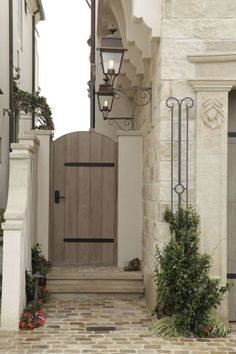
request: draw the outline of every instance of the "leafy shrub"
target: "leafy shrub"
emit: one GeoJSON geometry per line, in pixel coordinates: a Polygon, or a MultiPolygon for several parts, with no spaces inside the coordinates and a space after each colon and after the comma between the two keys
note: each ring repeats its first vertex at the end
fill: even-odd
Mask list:
{"type": "Polygon", "coordinates": [[[13,85],[14,86],[13,99],[13,103],[12,112],[9,112],[11,117],[18,117],[20,112],[23,111],[26,113],[34,114],[34,118],[38,129],[49,129],[54,130],[54,125],[52,117],[52,112],[50,106],[49,106],[45,97],[41,96],[39,91],[31,93],[23,90],[19,88],[20,74],[20,69],[18,66],[15,70],[16,74],[15,73],[13,85]]]}
{"type": "Polygon", "coordinates": [[[168,244],[165,245],[162,253],[157,246],[156,253],[156,260],[155,279],[157,294],[157,305],[155,311],[159,318],[175,316],[174,321],[176,332],[187,336],[194,333],[199,336],[198,328],[204,324],[204,329],[208,323],[210,314],[212,309],[217,307],[221,303],[223,296],[229,288],[229,283],[222,287],[220,278],[211,278],[209,272],[211,265],[211,259],[209,255],[199,253],[199,234],[197,229],[199,222],[199,217],[194,209],[190,208],[188,210],[180,209],[174,214],[168,209],[165,210],[164,219],[169,223],[172,236],[168,244]]]}
{"type": "Polygon", "coordinates": [[[47,260],[46,259],[43,254],[42,251],[41,245],[37,243],[37,244],[32,247],[32,273],[34,274],[38,272],[44,274],[44,275],[47,274],[50,270],[51,265],[49,261],[47,260]]]}
{"type": "Polygon", "coordinates": [[[34,278],[32,277],[30,273],[26,271],[26,301],[28,305],[31,301],[34,301],[35,282],[34,278]]]}

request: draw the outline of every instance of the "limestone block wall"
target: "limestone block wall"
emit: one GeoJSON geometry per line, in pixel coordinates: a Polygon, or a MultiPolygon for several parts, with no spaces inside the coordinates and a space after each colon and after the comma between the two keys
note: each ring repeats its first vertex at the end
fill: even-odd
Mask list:
{"type": "MultiPolygon", "coordinates": [[[[195,101],[195,107],[197,107],[196,93],[188,81],[198,75],[195,63],[189,61],[188,56],[192,53],[209,53],[213,51],[221,52],[235,50],[236,16],[236,3],[232,0],[221,1],[217,0],[200,1],[190,0],[166,0],[162,2],[161,35],[159,43],[152,42],[152,58],[145,68],[143,85],[152,84],[152,118],[147,107],[136,110],[136,128],[144,132],[143,169],[143,211],[144,215],[143,230],[143,267],[147,302],[152,310],[155,303],[155,295],[153,279],[155,244],[163,245],[168,239],[169,235],[168,226],[162,219],[163,208],[170,205],[170,112],[166,106],[166,99],[172,95],[180,99],[190,95],[195,101]]],[[[196,108],[191,110],[189,131],[190,135],[189,160],[189,177],[190,181],[189,190],[189,197],[191,205],[196,206],[196,142],[197,128],[196,121],[197,117],[196,108]]],[[[226,271],[223,264],[220,269],[226,271]]],[[[213,74],[217,77],[217,70],[213,74]]]]}

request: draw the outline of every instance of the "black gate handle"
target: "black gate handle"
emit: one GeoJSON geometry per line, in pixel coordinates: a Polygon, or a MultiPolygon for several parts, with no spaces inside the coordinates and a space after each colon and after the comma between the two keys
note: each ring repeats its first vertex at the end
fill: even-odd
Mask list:
{"type": "Polygon", "coordinates": [[[60,196],[60,191],[56,190],[55,192],[54,190],[54,202],[56,203],[60,203],[60,199],[65,199],[65,196],[60,196]]]}

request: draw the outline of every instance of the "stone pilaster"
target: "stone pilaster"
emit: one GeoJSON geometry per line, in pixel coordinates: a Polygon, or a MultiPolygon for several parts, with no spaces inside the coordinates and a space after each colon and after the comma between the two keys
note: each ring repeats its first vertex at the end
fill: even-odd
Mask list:
{"type": "MultiPolygon", "coordinates": [[[[228,121],[228,93],[232,87],[232,82],[224,80],[194,80],[190,82],[197,94],[196,107],[197,105],[196,122],[196,209],[200,215],[201,229],[201,247],[202,251],[208,253],[212,258],[213,265],[211,269],[212,276],[220,276],[225,283],[227,279],[227,143],[228,121]]],[[[226,300],[219,311],[221,318],[227,320],[227,302],[226,300]]]]}

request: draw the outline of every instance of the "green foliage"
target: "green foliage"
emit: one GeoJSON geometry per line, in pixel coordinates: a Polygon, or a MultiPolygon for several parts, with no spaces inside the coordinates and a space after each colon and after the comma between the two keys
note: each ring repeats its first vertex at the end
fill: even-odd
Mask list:
{"type": "Polygon", "coordinates": [[[41,311],[41,300],[38,300],[36,304],[32,303],[28,304],[24,309],[20,317],[19,326],[20,329],[32,329],[37,328],[43,325],[45,321],[44,316],[41,311]]]}
{"type": "Polygon", "coordinates": [[[41,97],[39,92],[30,93],[19,88],[20,72],[20,68],[15,68],[16,73],[13,85],[14,85],[13,108],[13,112],[9,112],[13,115],[18,116],[21,111],[23,111],[26,113],[34,114],[35,122],[37,129],[47,129],[54,130],[54,125],[52,117],[52,113],[51,109],[48,104],[46,98],[42,96],[41,97]]]}
{"type": "Polygon", "coordinates": [[[207,321],[207,325],[209,329],[209,333],[208,337],[213,337],[211,338],[218,337],[225,337],[229,332],[229,330],[225,324],[220,321],[219,320],[215,315],[209,313],[207,321]]]}
{"type": "Polygon", "coordinates": [[[29,272],[26,271],[25,274],[26,272],[26,300],[27,304],[28,304],[34,300],[35,283],[35,281],[29,272]]]}
{"type": "Polygon", "coordinates": [[[155,336],[162,337],[168,336],[171,337],[178,337],[184,335],[180,332],[179,332],[177,324],[177,319],[175,315],[169,317],[165,317],[154,322],[152,329],[152,331],[155,336]]]}
{"type": "MultiPolygon", "coordinates": [[[[215,315],[209,314],[206,320],[200,324],[196,327],[194,333],[191,334],[191,336],[203,337],[207,338],[224,337],[229,333],[229,330],[225,324],[220,321],[215,315]]],[[[179,327],[179,323],[178,316],[174,315],[169,317],[165,317],[154,322],[152,327],[152,331],[154,335],[160,337],[164,337],[166,336],[175,337],[183,336],[187,333],[180,332],[179,327]]]]}
{"type": "MultiPolygon", "coordinates": [[[[50,262],[46,260],[42,253],[41,245],[37,243],[36,245],[32,247],[32,274],[34,274],[38,272],[44,275],[46,275],[49,271],[51,266],[50,262]]],[[[26,290],[27,304],[33,301],[34,301],[35,284],[35,280],[32,275],[28,272],[26,270],[26,290]]],[[[39,287],[39,290],[38,297],[46,301],[47,293],[45,286],[41,287],[39,287]]]]}
{"type": "Polygon", "coordinates": [[[199,234],[197,229],[199,222],[199,217],[194,209],[190,208],[188,210],[181,209],[174,214],[168,209],[164,212],[164,219],[169,223],[172,236],[169,242],[164,248],[162,252],[157,247],[156,254],[156,259],[155,280],[157,292],[157,305],[155,311],[159,318],[167,316],[175,316],[174,322],[179,333],[189,335],[197,330],[199,325],[206,322],[211,310],[216,307],[221,303],[223,296],[229,288],[229,283],[222,287],[220,278],[211,278],[209,272],[211,265],[211,260],[209,255],[199,253],[199,234]]]}
{"type": "Polygon", "coordinates": [[[135,258],[133,259],[129,262],[128,266],[126,266],[124,267],[124,271],[141,271],[141,260],[139,258],[135,258]]]}
{"type": "Polygon", "coordinates": [[[3,230],[1,228],[1,224],[5,221],[3,216],[5,211],[5,210],[0,208],[0,236],[3,236],[3,230]]]}
{"type": "Polygon", "coordinates": [[[32,247],[32,273],[34,274],[38,272],[44,274],[44,275],[48,273],[50,271],[51,265],[49,261],[47,261],[43,255],[41,247],[41,245],[37,243],[37,244],[32,247]]]}

